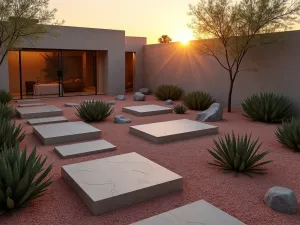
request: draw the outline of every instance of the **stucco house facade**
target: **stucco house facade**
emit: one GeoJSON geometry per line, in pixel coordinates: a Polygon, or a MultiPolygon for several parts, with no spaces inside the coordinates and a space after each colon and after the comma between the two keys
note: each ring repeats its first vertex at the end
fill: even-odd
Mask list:
{"type": "Polygon", "coordinates": [[[140,37],[125,37],[125,31],[62,26],[57,28],[58,36],[45,35],[42,39],[34,42],[26,41],[22,44],[22,48],[15,51],[9,51],[0,68],[0,89],[9,91],[17,98],[49,96],[64,96],[88,94],[102,94],[111,95],[124,94],[126,89],[130,91],[137,90],[142,87],[143,61],[143,47],[147,42],[146,38],[140,37]]]}

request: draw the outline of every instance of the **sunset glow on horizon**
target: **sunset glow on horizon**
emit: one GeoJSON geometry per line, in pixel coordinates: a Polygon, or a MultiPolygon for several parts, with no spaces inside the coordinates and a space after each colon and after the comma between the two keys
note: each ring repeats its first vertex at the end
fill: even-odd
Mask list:
{"type": "Polygon", "coordinates": [[[89,0],[85,1],[77,0],[50,0],[50,8],[56,8],[58,11],[56,15],[56,19],[65,21],[64,25],[69,26],[85,27],[118,30],[125,30],[127,36],[132,36],[147,37],[147,44],[153,44],[158,43],[158,39],[161,35],[166,34],[171,37],[173,42],[179,42],[186,43],[190,40],[194,39],[192,32],[186,25],[191,21],[187,14],[188,10],[188,5],[197,3],[199,0],[167,0],[163,1],[159,0],[109,0],[89,0]]]}

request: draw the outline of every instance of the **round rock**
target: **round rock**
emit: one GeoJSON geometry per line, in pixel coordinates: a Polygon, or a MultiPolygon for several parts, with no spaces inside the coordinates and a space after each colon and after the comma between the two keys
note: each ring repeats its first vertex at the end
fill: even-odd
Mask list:
{"type": "Polygon", "coordinates": [[[114,122],[118,124],[124,124],[131,123],[131,120],[127,118],[126,119],[124,115],[118,115],[114,117],[114,122]]]}
{"type": "Polygon", "coordinates": [[[119,100],[123,101],[127,99],[126,98],[125,95],[117,95],[115,99],[115,100],[119,100]]]}
{"type": "Polygon", "coordinates": [[[136,101],[144,101],[145,99],[145,95],[139,92],[136,92],[133,96],[133,100],[136,101]]]}
{"type": "Polygon", "coordinates": [[[142,88],[138,91],[141,93],[145,95],[150,95],[151,94],[151,90],[148,88],[142,88]]]}
{"type": "Polygon", "coordinates": [[[175,103],[173,101],[169,99],[170,100],[166,100],[165,103],[167,105],[173,105],[175,103]]]}
{"type": "Polygon", "coordinates": [[[264,200],[265,204],[272,209],[279,212],[287,214],[296,214],[297,210],[297,200],[295,194],[292,190],[289,189],[284,187],[275,186],[271,188],[270,188],[265,195],[264,200]]]}

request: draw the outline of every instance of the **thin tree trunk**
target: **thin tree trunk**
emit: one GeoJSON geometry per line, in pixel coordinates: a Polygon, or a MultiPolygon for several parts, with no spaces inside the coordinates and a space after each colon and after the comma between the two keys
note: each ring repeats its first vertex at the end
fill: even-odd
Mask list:
{"type": "Polygon", "coordinates": [[[233,88],[234,80],[230,80],[230,86],[228,98],[228,112],[231,112],[232,98],[232,94],[233,88]]]}

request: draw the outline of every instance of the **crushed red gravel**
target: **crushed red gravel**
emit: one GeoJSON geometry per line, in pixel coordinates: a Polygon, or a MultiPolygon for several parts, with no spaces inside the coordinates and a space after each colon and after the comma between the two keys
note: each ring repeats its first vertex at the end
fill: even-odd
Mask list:
{"type": "MultiPolygon", "coordinates": [[[[164,102],[158,101],[152,96],[147,96],[145,102],[132,102],[132,95],[128,95],[126,101],[117,101],[114,114],[101,123],[90,123],[102,131],[102,137],[118,147],[116,151],[69,159],[61,159],[53,150],[54,146],[44,146],[32,133],[32,127],[27,124],[25,120],[17,120],[18,123],[22,123],[28,134],[22,144],[30,150],[36,146],[40,154],[48,157],[48,163],[53,163],[54,167],[51,173],[53,177],[53,183],[44,196],[30,203],[28,207],[13,214],[0,215],[0,225],[63,225],[67,224],[78,225],[96,224],[103,225],[127,225],[201,199],[205,200],[216,206],[245,223],[249,225],[293,225],[300,224],[300,214],[294,215],[288,215],[275,212],[264,205],[263,198],[266,191],[271,187],[275,185],[288,187],[294,190],[298,199],[300,199],[300,155],[280,145],[274,135],[277,125],[269,125],[253,122],[243,116],[240,110],[236,110],[232,113],[225,113],[223,122],[209,123],[219,126],[219,134],[164,144],[157,145],[129,134],[128,127],[134,125],[185,118],[195,120],[197,111],[189,111],[184,115],[170,114],[145,117],[138,117],[121,112],[123,106],[151,104],[164,105],[164,102]],[[101,216],[93,216],[86,206],[66,184],[62,179],[60,173],[60,166],[84,161],[122,154],[131,152],[136,152],[184,177],[184,188],[182,192],[172,194],[108,213],[101,216]],[[271,151],[265,159],[273,159],[273,163],[267,165],[268,175],[255,175],[253,179],[241,174],[236,177],[231,174],[225,174],[207,163],[212,160],[206,149],[213,147],[213,138],[233,131],[240,133],[251,132],[253,138],[259,137],[263,143],[262,149],[271,151]],[[113,123],[113,115],[122,114],[132,119],[132,123],[123,125],[113,123]]],[[[78,103],[87,99],[94,99],[113,100],[113,97],[105,96],[83,96],[79,97],[55,98],[41,100],[47,104],[56,105],[64,110],[64,116],[71,121],[80,120],[74,114],[77,109],[64,107],[64,103],[69,102],[78,103]]]]}

